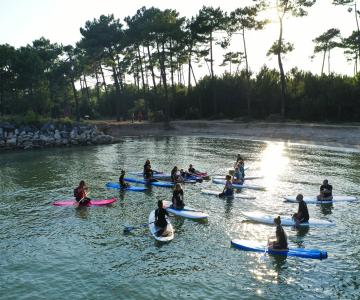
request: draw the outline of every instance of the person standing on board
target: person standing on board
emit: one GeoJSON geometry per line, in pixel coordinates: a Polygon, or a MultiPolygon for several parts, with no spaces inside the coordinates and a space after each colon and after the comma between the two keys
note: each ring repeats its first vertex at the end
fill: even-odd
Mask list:
{"type": "Polygon", "coordinates": [[[162,236],[164,233],[166,229],[168,223],[167,222],[166,216],[168,216],[169,215],[167,211],[163,208],[163,204],[162,200],[159,200],[158,203],[158,207],[155,211],[155,220],[154,222],[156,227],[160,228],[159,229],[156,233],[157,236],[162,236]]]}
{"type": "Polygon", "coordinates": [[[281,225],[281,220],[280,216],[279,216],[274,219],[274,223],[276,224],[276,240],[268,243],[268,247],[272,249],[282,249],[286,250],[288,249],[287,236],[282,226],[281,225]]]}
{"type": "Polygon", "coordinates": [[[333,199],[332,192],[333,186],[329,184],[327,179],[326,178],[323,182],[323,183],[320,188],[320,195],[317,196],[317,199],[323,201],[329,200],[327,201],[329,201],[333,199]]]}
{"type": "Polygon", "coordinates": [[[218,197],[226,197],[233,196],[233,188],[231,180],[233,178],[230,175],[226,175],[226,180],[224,188],[222,193],[218,195],[220,196],[218,197]]]}
{"type": "Polygon", "coordinates": [[[185,204],[184,203],[184,193],[182,188],[179,182],[175,186],[173,193],[172,200],[172,204],[173,208],[178,209],[180,210],[184,208],[185,204]]]}
{"type": "Polygon", "coordinates": [[[303,196],[302,194],[298,194],[296,198],[299,204],[298,208],[298,212],[293,215],[293,219],[297,225],[301,223],[305,223],[309,221],[309,214],[306,202],[303,200],[303,196]]]}
{"type": "Polygon", "coordinates": [[[87,197],[88,192],[88,189],[84,181],[82,180],[81,180],[78,187],[74,189],[74,196],[76,201],[80,204],[87,204],[91,199],[87,197]]]}

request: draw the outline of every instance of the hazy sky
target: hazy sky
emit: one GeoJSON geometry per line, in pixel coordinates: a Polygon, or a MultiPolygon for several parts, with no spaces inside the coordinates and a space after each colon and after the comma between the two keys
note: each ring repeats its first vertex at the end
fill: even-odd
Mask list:
{"type": "MultiPolygon", "coordinates": [[[[135,14],[137,9],[143,6],[149,7],[153,6],[161,9],[170,8],[178,10],[181,16],[195,16],[203,5],[216,7],[220,7],[227,12],[251,3],[251,0],[195,0],[191,1],[185,0],[180,1],[160,0],[134,0],[128,1],[116,0],[0,0],[0,44],[7,43],[16,47],[23,46],[42,36],[54,42],[65,44],[75,44],[81,37],[79,29],[87,21],[98,17],[102,14],[113,14],[122,21],[127,16],[135,14]]],[[[315,73],[319,73],[321,69],[322,55],[318,54],[313,60],[310,59],[314,46],[312,40],[330,28],[339,28],[343,36],[348,36],[356,27],[354,13],[348,13],[346,7],[338,7],[331,5],[332,0],[317,0],[315,6],[310,9],[308,17],[298,18],[291,17],[285,20],[284,27],[284,39],[295,44],[295,49],[292,53],[287,55],[284,61],[285,72],[296,65],[303,70],[309,70],[315,73]]],[[[269,12],[265,15],[276,22],[268,25],[265,30],[258,32],[247,32],[249,64],[252,70],[257,72],[261,66],[265,64],[270,67],[277,67],[277,61],[275,57],[267,57],[266,53],[278,35],[278,25],[275,12],[269,12]]],[[[337,73],[353,75],[353,65],[349,64],[344,57],[341,49],[331,52],[331,70],[337,73]]],[[[232,51],[242,51],[240,40],[241,36],[236,34],[232,47],[232,51]]],[[[216,50],[215,65],[222,63],[221,52],[218,46],[216,50]]],[[[197,70],[199,76],[203,72],[207,72],[206,67],[202,71],[197,70]]],[[[217,67],[216,72],[220,73],[223,69],[217,67]]]]}

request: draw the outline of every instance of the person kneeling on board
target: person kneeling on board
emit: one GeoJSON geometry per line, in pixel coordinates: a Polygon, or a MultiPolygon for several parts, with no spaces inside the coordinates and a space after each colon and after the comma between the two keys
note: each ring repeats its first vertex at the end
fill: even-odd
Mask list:
{"type": "Polygon", "coordinates": [[[222,193],[218,195],[220,196],[218,197],[222,197],[233,196],[233,188],[231,180],[233,178],[229,175],[226,175],[226,180],[224,188],[222,193]]]}
{"type": "Polygon", "coordinates": [[[293,215],[293,217],[292,217],[296,224],[305,223],[309,221],[309,214],[306,202],[303,200],[303,196],[302,194],[298,194],[296,198],[299,204],[298,208],[298,212],[293,215]]]}
{"type": "Polygon", "coordinates": [[[87,197],[88,192],[87,191],[88,189],[84,181],[82,180],[81,180],[78,187],[74,189],[74,196],[76,201],[80,204],[87,204],[91,199],[87,197]]]}
{"type": "Polygon", "coordinates": [[[326,178],[323,182],[323,183],[320,188],[320,195],[317,196],[317,199],[323,201],[329,200],[329,201],[333,199],[332,192],[332,185],[328,184],[328,180],[326,178]]]}
{"type": "Polygon", "coordinates": [[[154,222],[156,227],[159,227],[159,229],[156,233],[157,236],[161,236],[165,233],[167,226],[167,220],[166,216],[168,216],[169,215],[167,211],[163,208],[163,204],[162,200],[159,200],[158,203],[158,207],[155,211],[155,220],[154,222]]]}
{"type": "Polygon", "coordinates": [[[281,225],[281,219],[279,215],[278,217],[274,218],[274,223],[277,225],[276,230],[276,240],[268,243],[268,247],[272,249],[288,249],[287,236],[282,226],[281,225]]]}
{"type": "Polygon", "coordinates": [[[130,185],[124,181],[125,171],[123,170],[121,170],[121,174],[119,178],[119,183],[120,189],[124,189],[130,187],[130,185]]]}
{"type": "Polygon", "coordinates": [[[185,205],[183,200],[184,196],[183,190],[180,184],[178,182],[175,186],[173,193],[172,200],[172,207],[179,210],[183,209],[185,205]]]}

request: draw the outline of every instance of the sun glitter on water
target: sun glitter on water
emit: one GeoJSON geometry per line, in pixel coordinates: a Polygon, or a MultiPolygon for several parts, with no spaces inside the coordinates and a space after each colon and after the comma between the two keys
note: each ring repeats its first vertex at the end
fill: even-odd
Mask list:
{"type": "Polygon", "coordinates": [[[284,172],[289,163],[289,159],[284,152],[285,146],[283,142],[267,142],[267,146],[261,155],[260,162],[260,168],[261,174],[265,175],[264,179],[264,183],[267,189],[271,189],[277,185],[279,176],[284,172]]]}

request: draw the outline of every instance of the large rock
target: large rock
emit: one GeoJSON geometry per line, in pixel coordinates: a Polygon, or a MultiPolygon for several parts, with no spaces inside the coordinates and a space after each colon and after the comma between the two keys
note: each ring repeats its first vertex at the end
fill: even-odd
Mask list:
{"type": "Polygon", "coordinates": [[[12,137],[7,139],[6,144],[11,147],[15,147],[17,144],[17,138],[16,136],[12,136],[12,137]]]}
{"type": "Polygon", "coordinates": [[[99,135],[95,137],[92,140],[93,143],[98,144],[109,144],[113,142],[113,137],[109,135],[99,135]]]}

